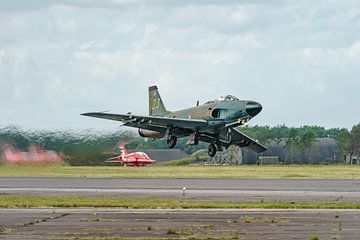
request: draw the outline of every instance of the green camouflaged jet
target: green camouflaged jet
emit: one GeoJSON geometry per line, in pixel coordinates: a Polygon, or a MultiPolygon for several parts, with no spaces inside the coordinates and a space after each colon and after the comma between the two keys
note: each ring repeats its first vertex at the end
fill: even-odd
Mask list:
{"type": "Polygon", "coordinates": [[[204,104],[182,110],[172,112],[167,110],[159,94],[157,86],[151,86],[149,89],[149,116],[141,116],[130,113],[126,114],[115,114],[100,112],[85,113],[81,115],[124,122],[123,126],[133,127],[137,128],[140,136],[154,139],[158,139],[166,137],[169,148],[174,148],[177,142],[177,138],[188,137],[187,145],[197,145],[199,141],[209,142],[208,153],[210,157],[215,156],[216,152],[227,148],[231,145],[236,145],[240,147],[246,147],[259,153],[266,151],[267,148],[239,131],[237,127],[243,125],[259,113],[262,109],[262,105],[254,101],[239,100],[235,97],[230,95],[218,98],[212,101],[209,101],[204,104]]]}

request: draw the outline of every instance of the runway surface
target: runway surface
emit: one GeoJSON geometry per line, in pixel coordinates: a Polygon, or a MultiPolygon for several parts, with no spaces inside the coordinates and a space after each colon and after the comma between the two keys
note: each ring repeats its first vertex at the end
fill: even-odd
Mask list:
{"type": "MultiPolygon", "coordinates": [[[[197,209],[181,210],[139,210],[82,208],[80,209],[46,208],[44,209],[0,209],[0,239],[85,239],[102,238],[121,239],[125,238],[134,239],[144,237],[148,239],[204,239],[208,238],[243,239],[310,239],[311,235],[316,235],[321,239],[357,239],[360,234],[360,210],[251,210],[225,209],[201,210],[197,209]]],[[[246,179],[111,179],[77,178],[0,178],[0,195],[31,196],[78,196],[124,198],[168,198],[184,201],[266,201],[297,202],[343,202],[360,203],[360,180],[330,180],[246,179]],[[183,186],[187,188],[185,196],[181,194],[183,186]]]]}
{"type": "Polygon", "coordinates": [[[99,197],[140,198],[144,197],[151,198],[169,198],[179,200],[202,201],[260,201],[305,202],[339,202],[360,203],[360,180],[300,180],[278,179],[147,179],[75,178],[0,178],[0,194],[5,195],[46,196],[80,196],[99,197]],[[186,187],[186,196],[182,195],[182,187],[186,187]]]}
{"type": "Polygon", "coordinates": [[[184,210],[139,210],[83,208],[81,209],[0,209],[0,239],[8,240],[21,239],[116,239],[134,239],[138,238],[155,239],[310,239],[314,234],[321,239],[359,239],[360,233],[360,210],[242,210],[230,209],[196,210],[192,209],[184,210]]]}

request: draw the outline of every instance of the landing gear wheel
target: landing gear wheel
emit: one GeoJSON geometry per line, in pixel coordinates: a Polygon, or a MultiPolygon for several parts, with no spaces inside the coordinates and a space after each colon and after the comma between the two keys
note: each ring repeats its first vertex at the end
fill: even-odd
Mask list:
{"type": "Polygon", "coordinates": [[[217,149],[215,144],[210,144],[208,147],[208,154],[210,157],[214,157],[216,155],[217,149]]]}
{"type": "Polygon", "coordinates": [[[169,136],[168,140],[167,141],[168,148],[170,148],[170,149],[175,147],[177,142],[177,137],[173,136],[169,136]]]}

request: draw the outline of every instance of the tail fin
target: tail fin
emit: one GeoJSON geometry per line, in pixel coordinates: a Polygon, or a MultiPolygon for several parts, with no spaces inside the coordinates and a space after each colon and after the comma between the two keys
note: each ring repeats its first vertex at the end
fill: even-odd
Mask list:
{"type": "Polygon", "coordinates": [[[159,94],[157,86],[153,86],[149,87],[149,115],[161,116],[162,115],[165,113],[167,113],[167,111],[159,94]]]}
{"type": "Polygon", "coordinates": [[[125,147],[123,146],[119,146],[119,156],[121,157],[125,157],[123,156],[127,155],[127,152],[125,147]]]}

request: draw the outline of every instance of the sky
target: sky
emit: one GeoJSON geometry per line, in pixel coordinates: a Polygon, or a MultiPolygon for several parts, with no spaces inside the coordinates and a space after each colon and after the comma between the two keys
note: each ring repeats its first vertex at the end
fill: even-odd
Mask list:
{"type": "Polygon", "coordinates": [[[114,113],[148,114],[148,87],[154,84],[158,85],[163,100],[168,110],[175,110],[195,105],[198,99],[202,103],[219,96],[231,94],[241,99],[251,99],[263,104],[263,111],[251,121],[249,125],[271,125],[284,124],[288,126],[319,125],[328,128],[336,127],[349,128],[360,122],[360,2],[356,0],[300,0],[296,1],[274,0],[173,1],[169,0],[113,0],[93,1],[87,0],[51,1],[31,0],[13,1],[2,0],[0,7],[0,127],[12,125],[30,129],[117,129],[121,123],[79,116],[82,112],[110,110],[114,113]]]}

